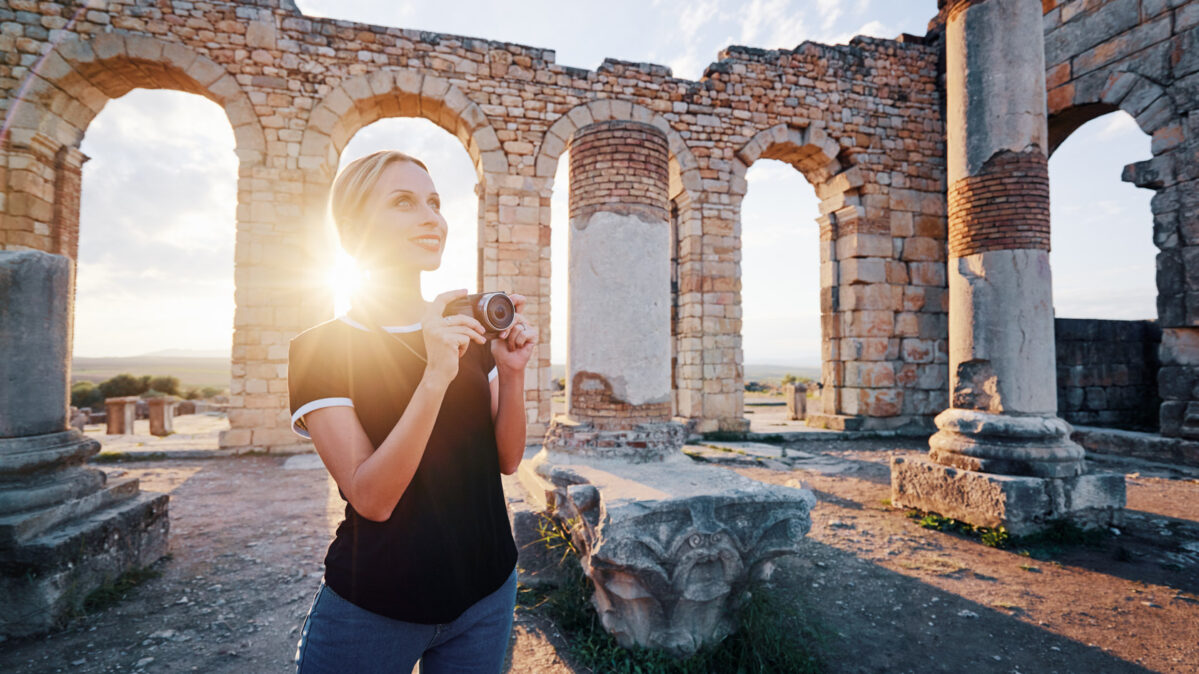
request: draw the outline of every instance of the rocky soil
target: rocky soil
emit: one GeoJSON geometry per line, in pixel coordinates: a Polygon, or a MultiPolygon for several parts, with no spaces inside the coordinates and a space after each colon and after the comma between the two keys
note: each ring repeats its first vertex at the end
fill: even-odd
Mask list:
{"type": "MultiPolygon", "coordinates": [[[[785,447],[739,443],[691,449],[697,456],[762,481],[808,485],[819,499],[804,556],[780,563],[771,581],[776,591],[798,599],[814,625],[828,636],[823,649],[832,671],[859,672],[1049,672],[1194,671],[1199,668],[1199,473],[1143,463],[1105,463],[1128,474],[1129,507],[1125,524],[1093,544],[1049,545],[999,550],[959,535],[927,529],[888,504],[888,457],[923,452],[922,442],[893,440],[798,442],[785,447]]],[[[323,552],[342,510],[337,493],[315,455],[161,459],[104,465],[140,477],[143,489],[171,493],[171,556],[155,565],[160,574],[130,589],[115,604],[75,619],[51,636],[0,643],[0,672],[291,672],[300,626],[319,582],[323,552]]],[[[520,608],[517,613],[508,672],[589,671],[571,661],[562,636],[546,617],[520,608]]],[[[519,486],[508,480],[509,500],[521,498],[519,486]]]]}

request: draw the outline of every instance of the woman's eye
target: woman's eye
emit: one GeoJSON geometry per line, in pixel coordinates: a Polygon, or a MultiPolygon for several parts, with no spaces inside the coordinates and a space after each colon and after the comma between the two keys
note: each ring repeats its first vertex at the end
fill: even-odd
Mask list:
{"type": "Polygon", "coordinates": [[[411,205],[412,203],[411,199],[405,197],[396,200],[395,205],[402,206],[411,205]]]}
{"type": "Polygon", "coordinates": [[[440,202],[435,200],[434,200],[430,202],[431,206],[436,210],[440,208],[440,202]]]}

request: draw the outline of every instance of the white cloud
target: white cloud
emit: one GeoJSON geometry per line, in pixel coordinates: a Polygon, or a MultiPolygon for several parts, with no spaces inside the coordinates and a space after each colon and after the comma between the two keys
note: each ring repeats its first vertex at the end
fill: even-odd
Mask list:
{"type": "Polygon", "coordinates": [[[1103,139],[1112,139],[1132,132],[1142,133],[1134,118],[1126,112],[1121,110],[1111,113],[1100,118],[1104,121],[1102,128],[1098,133],[1099,137],[1103,139]]]}
{"type": "Polygon", "coordinates": [[[837,34],[826,33],[815,40],[827,44],[847,44],[854,37],[860,35],[891,39],[895,38],[900,32],[878,20],[872,20],[863,24],[855,30],[842,32],[837,34]]]}

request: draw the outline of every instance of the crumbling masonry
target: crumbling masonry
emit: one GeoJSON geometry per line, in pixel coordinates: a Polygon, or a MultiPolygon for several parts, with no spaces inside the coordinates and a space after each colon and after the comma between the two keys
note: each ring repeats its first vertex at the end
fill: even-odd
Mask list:
{"type": "MultiPolygon", "coordinates": [[[[76,258],[83,135],[105,103],[135,88],[168,88],[199,94],[222,106],[233,129],[239,158],[231,421],[221,446],[275,448],[293,444],[286,395],[287,342],[296,333],[331,316],[332,297],[323,275],[331,246],[322,216],[340,152],[359,129],[386,116],[424,116],[460,139],[478,171],[479,286],[524,293],[544,333],[527,396],[530,438],[545,433],[550,420],[550,235],[566,236],[571,223],[551,223],[550,203],[558,161],[587,133],[595,142],[623,143],[610,129],[631,128],[665,149],[666,251],[678,287],[663,315],[677,318],[653,330],[669,342],[650,345],[655,367],[618,381],[620,362],[572,372],[571,410],[590,419],[686,420],[698,431],[744,429],[740,299],[740,213],[748,167],[763,157],[788,162],[815,187],[819,205],[823,389],[808,423],[833,428],[938,430],[930,462],[971,470],[1013,470],[1011,460],[968,438],[970,414],[1000,417],[1007,430],[1047,446],[1020,469],[1052,480],[1081,471],[1076,449],[1061,435],[1055,405],[1045,160],[1082,123],[1113,110],[1125,110],[1152,140],[1152,159],[1124,167],[1123,179],[1152,191],[1152,234],[1158,253],[1160,431],[1167,436],[1199,438],[1199,100],[1199,0],[991,0],[944,3],[925,36],[855,39],[843,47],[804,43],[789,51],[726,47],[698,81],[675,78],[665,66],[606,60],[594,71],[558,66],[552,50],[475,38],[306,17],[288,0],[47,2],[0,0],[0,214],[0,250],[31,249],[76,258]],[[1035,91],[1028,88],[1029,60],[1009,51],[948,40],[972,16],[998,31],[1024,30],[1014,42],[1043,52],[1035,91]],[[994,323],[1004,334],[991,346],[973,339],[1001,316],[1019,322],[1040,345],[1023,361],[1010,323],[994,323]],[[988,106],[974,98],[1005,81],[1016,107],[988,106]],[[1015,429],[1028,414],[1044,420],[1044,427],[1015,429]],[[992,128],[991,114],[1009,115],[1013,125],[992,128]],[[663,353],[673,358],[668,380],[658,368],[663,353]],[[970,61],[959,73],[946,65],[958,56],[970,61]],[[1022,272],[1001,275],[1000,257],[1022,272]]],[[[572,200],[604,192],[598,183],[572,185],[572,200]]],[[[597,341],[570,337],[578,359],[597,341]]],[[[664,231],[657,219],[645,236],[664,231]]]]}
{"type": "MultiPolygon", "coordinates": [[[[743,428],[739,283],[740,203],[746,191],[745,170],[761,157],[794,165],[816,189],[820,204],[824,394],[812,420],[833,427],[889,428],[928,422],[949,403],[946,160],[943,10],[924,37],[858,38],[845,47],[805,43],[788,52],[729,46],[697,81],[677,79],[661,66],[607,60],[594,72],[556,65],[553,51],[481,39],[305,17],[287,0],[244,2],[120,2],[66,3],[5,0],[0,5],[0,75],[5,123],[0,168],[3,196],[0,247],[76,254],[82,136],[105,102],[140,86],[196,92],[222,105],[234,130],[239,156],[232,426],[222,445],[270,447],[292,443],[286,406],[286,343],[292,334],[330,316],[331,294],[318,272],[298,283],[294,269],[324,269],[328,244],[321,216],[339,152],[358,129],[384,116],[425,116],[462,140],[478,171],[480,284],[528,294],[539,326],[549,326],[549,234],[565,235],[565,223],[550,223],[552,177],[575,132],[595,122],[624,119],[653,125],[667,136],[678,265],[673,414],[695,421],[699,430],[743,428]]],[[[1049,152],[1084,121],[1117,108],[1129,112],[1152,139],[1154,158],[1125,168],[1125,179],[1158,192],[1153,201],[1154,241],[1160,246],[1158,307],[1163,336],[1162,433],[1199,435],[1199,330],[1199,269],[1194,107],[1199,99],[1199,9],[1194,1],[1136,0],[1045,2],[1044,11],[1049,152]]],[[[540,435],[550,420],[549,353],[543,348],[529,395],[530,431],[540,435]]]]}

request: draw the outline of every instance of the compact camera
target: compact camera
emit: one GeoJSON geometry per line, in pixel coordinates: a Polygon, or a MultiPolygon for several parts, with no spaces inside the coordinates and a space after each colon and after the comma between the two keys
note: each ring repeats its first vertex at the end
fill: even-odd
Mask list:
{"type": "Polygon", "coordinates": [[[442,315],[447,316],[458,314],[472,316],[482,324],[487,338],[493,338],[512,325],[516,313],[514,304],[505,292],[490,292],[472,294],[453,300],[447,304],[442,315]]]}

